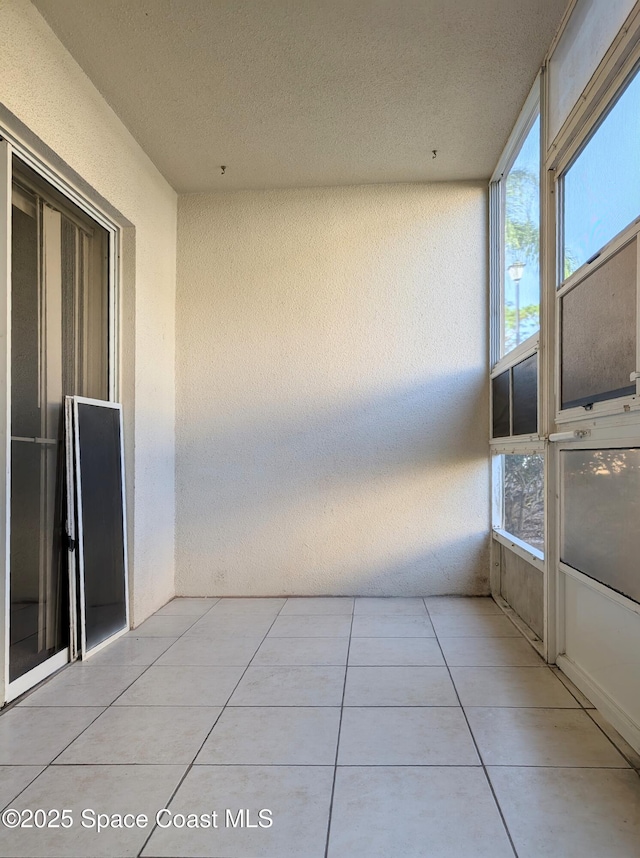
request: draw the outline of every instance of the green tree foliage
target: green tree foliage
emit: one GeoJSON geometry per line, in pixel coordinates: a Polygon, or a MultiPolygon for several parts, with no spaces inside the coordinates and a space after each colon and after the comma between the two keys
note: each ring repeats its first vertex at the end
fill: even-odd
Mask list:
{"type": "Polygon", "coordinates": [[[565,247],[564,252],[564,270],[563,279],[567,279],[578,267],[577,258],[569,249],[565,247]]]}
{"type": "MultiPolygon", "coordinates": [[[[539,304],[530,304],[525,306],[520,307],[520,317],[519,338],[521,342],[537,331],[539,327],[539,304]]],[[[506,353],[519,344],[516,341],[516,308],[510,301],[504,308],[505,346],[506,353]]]]}
{"type": "Polygon", "coordinates": [[[543,551],[544,541],[544,472],[543,457],[539,454],[527,454],[523,455],[504,455],[504,529],[543,551]]]}

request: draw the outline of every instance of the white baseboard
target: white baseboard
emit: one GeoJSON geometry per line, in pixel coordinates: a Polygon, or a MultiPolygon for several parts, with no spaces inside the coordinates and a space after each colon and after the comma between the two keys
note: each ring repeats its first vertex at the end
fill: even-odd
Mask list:
{"type": "Polygon", "coordinates": [[[640,726],[631,720],[628,716],[608,694],[581,668],[563,654],[557,657],[556,664],[567,676],[587,697],[637,753],[640,753],[640,726]]]}

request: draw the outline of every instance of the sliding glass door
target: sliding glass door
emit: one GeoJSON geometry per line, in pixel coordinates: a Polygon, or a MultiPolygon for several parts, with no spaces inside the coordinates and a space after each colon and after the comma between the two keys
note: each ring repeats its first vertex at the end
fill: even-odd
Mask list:
{"type": "Polygon", "coordinates": [[[11,295],[11,391],[9,605],[10,639],[8,657],[9,697],[13,697],[67,660],[70,643],[68,557],[64,528],[64,396],[76,394],[105,400],[109,398],[108,369],[109,314],[108,269],[109,234],[14,157],[12,190],[11,295]]]}

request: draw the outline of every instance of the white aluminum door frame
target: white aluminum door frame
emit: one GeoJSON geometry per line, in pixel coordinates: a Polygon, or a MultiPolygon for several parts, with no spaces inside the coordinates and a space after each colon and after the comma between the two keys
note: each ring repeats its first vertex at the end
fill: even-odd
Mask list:
{"type": "MultiPolygon", "coordinates": [[[[120,336],[121,312],[119,288],[120,276],[120,228],[105,212],[85,198],[75,186],[61,177],[49,163],[30,150],[12,130],[2,125],[0,131],[0,379],[4,379],[4,395],[0,394],[0,471],[3,475],[4,486],[0,485],[0,550],[5,556],[0,562],[0,707],[19,696],[76,657],[77,651],[77,628],[75,582],[70,582],[70,609],[70,646],[10,683],[9,678],[10,625],[10,519],[11,497],[11,290],[12,160],[14,155],[105,229],[109,236],[108,261],[108,393],[110,400],[118,399],[120,387],[120,336]]],[[[127,622],[129,615],[129,597],[127,580],[127,622]]]]}
{"type": "MultiPolygon", "coordinates": [[[[4,621],[4,632],[0,637],[2,644],[2,681],[0,689],[0,704],[13,700],[69,662],[70,651],[68,646],[12,681],[9,672],[11,622],[10,615],[10,545],[11,533],[10,522],[11,500],[11,284],[12,214],[12,168],[13,148],[7,140],[0,140],[0,187],[3,203],[0,207],[0,263],[2,270],[0,277],[0,299],[4,312],[0,311],[0,365],[0,376],[5,375],[5,395],[0,398],[0,456],[4,465],[4,491],[0,491],[0,542],[4,547],[4,561],[3,565],[4,586],[0,588],[2,595],[1,615],[4,621]]],[[[38,628],[40,643],[44,646],[43,634],[45,623],[40,604],[38,628]]],[[[42,568],[40,574],[40,589],[43,590],[42,568]]]]}

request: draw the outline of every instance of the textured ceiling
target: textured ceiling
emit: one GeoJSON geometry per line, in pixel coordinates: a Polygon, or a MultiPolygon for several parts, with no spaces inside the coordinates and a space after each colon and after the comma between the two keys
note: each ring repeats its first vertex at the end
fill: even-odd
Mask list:
{"type": "Polygon", "coordinates": [[[32,0],[45,19],[173,187],[181,193],[220,189],[310,186],[489,178],[562,16],[566,0],[32,0]]]}

